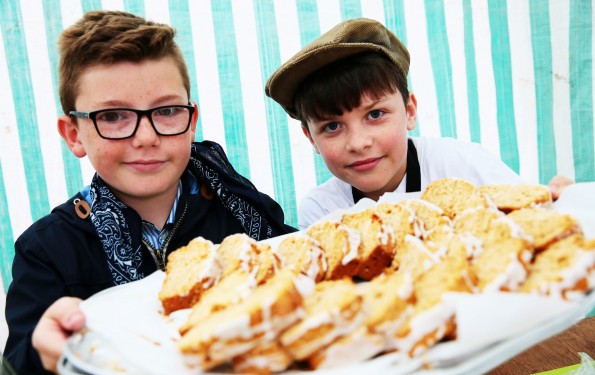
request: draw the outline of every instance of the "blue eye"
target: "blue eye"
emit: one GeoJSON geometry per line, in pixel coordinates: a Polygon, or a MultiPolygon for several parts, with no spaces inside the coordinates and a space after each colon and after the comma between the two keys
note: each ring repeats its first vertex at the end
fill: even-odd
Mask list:
{"type": "Polygon", "coordinates": [[[384,113],[383,111],[379,110],[373,110],[368,113],[370,114],[368,114],[371,119],[377,119],[381,117],[384,113]]]}
{"type": "Polygon", "coordinates": [[[330,122],[323,127],[323,131],[329,132],[333,132],[339,129],[339,123],[337,122],[330,122]]]}

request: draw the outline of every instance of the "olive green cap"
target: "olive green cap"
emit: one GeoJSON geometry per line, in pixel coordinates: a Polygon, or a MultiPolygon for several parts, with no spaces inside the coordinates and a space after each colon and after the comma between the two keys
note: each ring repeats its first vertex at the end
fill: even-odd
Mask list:
{"type": "Polygon", "coordinates": [[[406,77],[408,73],[410,58],[409,52],[394,34],[378,21],[364,18],[346,20],[340,23],[327,32],[323,34],[302,49],[276,70],[269,78],[265,87],[265,94],[280,104],[291,117],[297,118],[294,107],[294,95],[301,83],[310,75],[323,67],[336,61],[355,54],[368,51],[374,51],[386,55],[396,66],[402,75],[406,77]]]}

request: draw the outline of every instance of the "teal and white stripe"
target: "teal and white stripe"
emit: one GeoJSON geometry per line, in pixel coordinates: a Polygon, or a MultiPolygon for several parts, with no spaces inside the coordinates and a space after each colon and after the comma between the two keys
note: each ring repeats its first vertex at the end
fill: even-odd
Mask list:
{"type": "Polygon", "coordinates": [[[86,159],[80,160],[71,155],[56,132],[56,118],[61,112],[57,95],[57,61],[56,40],[61,30],[81,17],[84,12],[93,9],[113,9],[126,10],[175,27],[190,70],[192,97],[201,108],[197,139],[211,139],[223,145],[237,170],[250,178],[257,187],[281,202],[290,224],[296,224],[296,206],[307,191],[330,176],[319,155],[315,154],[295,121],[262,92],[267,78],[278,66],[305,45],[343,19],[364,16],[382,21],[407,45],[411,53],[410,87],[419,100],[418,128],[411,134],[426,136],[450,136],[481,143],[531,182],[546,183],[553,175],[562,174],[580,181],[595,180],[595,163],[593,115],[593,42],[593,0],[210,0],[5,0],[0,3],[0,195],[1,271],[7,286],[15,238],[37,219],[90,182],[93,170],[86,159]]]}

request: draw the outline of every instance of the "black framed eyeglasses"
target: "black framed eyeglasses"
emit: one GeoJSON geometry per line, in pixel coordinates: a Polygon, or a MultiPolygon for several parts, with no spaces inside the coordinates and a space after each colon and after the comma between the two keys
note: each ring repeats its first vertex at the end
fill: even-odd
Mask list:
{"type": "Polygon", "coordinates": [[[173,136],[183,134],[189,129],[192,115],[195,109],[191,104],[187,105],[175,105],[161,106],[144,110],[140,110],[128,108],[112,108],[89,112],[70,111],[68,115],[80,118],[91,119],[100,137],[110,140],[118,140],[133,137],[138,128],[142,117],[146,116],[157,134],[163,136],[173,136]]]}

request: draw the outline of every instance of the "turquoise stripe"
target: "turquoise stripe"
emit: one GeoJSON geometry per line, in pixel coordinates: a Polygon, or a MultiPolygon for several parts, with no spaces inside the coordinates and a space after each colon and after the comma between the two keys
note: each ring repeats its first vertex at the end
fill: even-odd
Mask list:
{"type": "MultiPolygon", "coordinates": [[[[407,47],[407,40],[406,21],[403,0],[384,0],[385,26],[392,31],[403,44],[407,47]]],[[[416,128],[408,133],[412,136],[420,136],[420,125],[418,120],[416,120],[416,128]]],[[[408,86],[410,91],[414,92],[411,77],[411,75],[408,75],[408,86]]]]}
{"type": "Polygon", "coordinates": [[[344,20],[355,18],[359,18],[362,17],[362,12],[361,5],[359,0],[340,0],[340,7],[341,19],[344,20]]]}
{"type": "Polygon", "coordinates": [[[479,98],[477,78],[477,72],[475,56],[474,39],[474,31],[472,13],[471,0],[463,0],[464,34],[464,41],[467,87],[468,112],[469,118],[470,140],[477,143],[481,143],[481,126],[479,106],[479,98]]]}
{"type": "Polygon", "coordinates": [[[513,91],[512,82],[511,54],[508,30],[507,11],[506,1],[490,0],[488,2],[489,19],[491,34],[491,45],[494,76],[496,92],[497,110],[497,116],[500,144],[500,154],[502,160],[514,171],[519,172],[519,158],[514,111],[513,91]]]}
{"type": "MultiPolygon", "coordinates": [[[[176,37],[176,41],[180,47],[184,56],[188,68],[190,80],[190,100],[200,103],[199,99],[196,75],[196,68],[193,49],[193,41],[190,14],[189,3],[185,1],[169,1],[170,25],[175,28],[177,32],[176,37]]],[[[195,140],[202,140],[203,136],[202,123],[200,115],[195,134],[195,140]]]]}
{"type": "MultiPolygon", "coordinates": [[[[317,3],[315,0],[305,0],[297,3],[297,12],[300,31],[300,37],[301,47],[303,47],[311,42],[320,35],[319,18],[317,3]]],[[[317,185],[322,183],[329,179],[332,175],[326,166],[321,156],[313,150],[312,151],[314,162],[316,182],[317,185]]]]}
{"type": "Polygon", "coordinates": [[[549,21],[549,0],[530,0],[530,16],[534,70],[537,126],[539,182],[545,184],[557,174],[556,159],[556,150],[553,117],[553,88],[552,73],[553,69],[552,62],[551,33],[549,21]]]}
{"type": "Polygon", "coordinates": [[[454,107],[454,93],[452,81],[452,69],[444,9],[444,4],[442,0],[425,0],[426,22],[428,38],[428,43],[436,93],[440,124],[441,136],[457,138],[455,110],[454,107]]]}
{"type": "Polygon", "coordinates": [[[0,220],[0,245],[2,250],[0,252],[0,270],[5,291],[7,290],[9,284],[12,279],[11,267],[14,256],[14,240],[12,230],[4,181],[4,176],[2,172],[2,163],[0,163],[0,216],[3,220],[0,220]]]}
{"type": "Polygon", "coordinates": [[[34,99],[26,45],[19,2],[3,1],[0,13],[0,26],[3,37],[11,88],[13,96],[13,105],[15,110],[21,151],[23,157],[24,169],[30,203],[31,215],[34,221],[48,213],[50,209],[41,151],[37,121],[36,107],[34,99]]]}
{"type": "Polygon", "coordinates": [[[593,99],[592,84],[593,80],[592,63],[592,2],[577,0],[570,0],[570,33],[569,48],[570,82],[570,98],[572,133],[575,168],[575,178],[578,182],[595,180],[594,161],[593,122],[593,99]]]}
{"type": "Polygon", "coordinates": [[[125,11],[129,12],[142,17],[145,17],[145,10],[144,1],[136,0],[124,0],[124,7],[125,11]]]}
{"type": "Polygon", "coordinates": [[[101,0],[81,0],[82,7],[83,13],[85,13],[92,10],[100,10],[102,9],[102,5],[101,0]]]}
{"type": "MultiPolygon", "coordinates": [[[[233,19],[232,5],[230,0],[221,0],[212,2],[212,10],[216,45],[221,97],[224,119],[226,149],[230,160],[239,173],[250,179],[250,169],[246,139],[246,134],[240,75],[233,19]]],[[[221,126],[221,124],[207,124],[207,126],[221,126]]]]}
{"type": "MultiPolygon", "coordinates": [[[[295,197],[295,188],[292,167],[291,151],[289,137],[287,116],[281,106],[266,96],[265,103],[269,136],[270,151],[272,162],[272,168],[274,179],[274,185],[275,197],[284,210],[286,221],[289,225],[297,226],[297,211],[295,197]]],[[[254,0],[256,23],[259,45],[262,81],[266,82],[268,78],[281,64],[276,22],[273,0],[254,0]]]]}
{"type": "MultiPolygon", "coordinates": [[[[60,4],[60,0],[44,0],[43,5],[48,53],[51,71],[53,88],[56,95],[54,96],[56,112],[59,116],[63,114],[58,93],[59,88],[58,65],[59,58],[57,46],[59,36],[63,28],[60,4]]],[[[72,196],[78,192],[83,186],[83,181],[81,168],[79,159],[72,154],[64,142],[60,142],[62,160],[63,158],[64,174],[68,196],[72,196]]]]}

